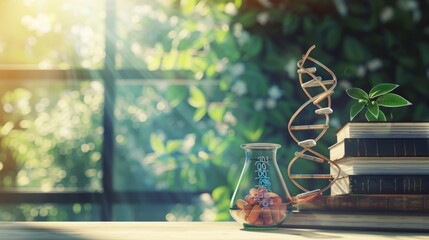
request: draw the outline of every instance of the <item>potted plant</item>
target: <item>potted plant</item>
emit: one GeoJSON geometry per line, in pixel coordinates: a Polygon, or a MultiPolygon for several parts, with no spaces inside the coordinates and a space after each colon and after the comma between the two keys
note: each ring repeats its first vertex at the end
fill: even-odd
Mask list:
{"type": "Polygon", "coordinates": [[[359,88],[351,88],[346,90],[347,94],[356,101],[350,110],[350,122],[365,108],[366,108],[365,116],[368,121],[387,121],[386,116],[380,107],[388,107],[392,108],[406,106],[413,104],[398,94],[390,93],[400,85],[388,83],[382,83],[375,86],[367,93],[363,90],[359,88]]]}

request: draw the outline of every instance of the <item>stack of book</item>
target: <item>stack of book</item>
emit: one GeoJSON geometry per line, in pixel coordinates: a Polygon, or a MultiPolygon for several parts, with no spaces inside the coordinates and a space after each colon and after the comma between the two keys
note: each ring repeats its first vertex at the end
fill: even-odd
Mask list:
{"type": "MultiPolygon", "coordinates": [[[[351,123],[347,124],[337,132],[337,143],[330,147],[330,158],[341,167],[340,178],[331,186],[331,196],[321,196],[308,203],[305,203],[298,207],[299,213],[296,214],[293,227],[303,227],[311,225],[310,221],[314,223],[312,227],[323,226],[323,227],[384,229],[429,230],[429,177],[429,122],[397,122],[351,123]]],[[[338,172],[336,167],[330,167],[331,175],[336,176],[338,172]]]]}
{"type": "MultiPolygon", "coordinates": [[[[402,122],[378,123],[349,123],[337,132],[337,143],[330,147],[330,159],[338,164],[341,168],[340,179],[334,183],[331,189],[331,195],[360,194],[429,194],[429,123],[425,122],[406,123],[402,122]]],[[[331,175],[337,175],[337,169],[331,166],[331,175]]]]}

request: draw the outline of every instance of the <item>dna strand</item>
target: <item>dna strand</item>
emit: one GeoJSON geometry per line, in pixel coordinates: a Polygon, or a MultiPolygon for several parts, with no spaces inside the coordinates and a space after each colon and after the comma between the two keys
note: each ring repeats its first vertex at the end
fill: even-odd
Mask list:
{"type": "Polygon", "coordinates": [[[334,92],[337,82],[335,74],[327,67],[315,59],[309,56],[311,51],[316,47],[313,44],[297,63],[298,69],[299,81],[302,89],[309,99],[293,114],[288,124],[288,130],[292,138],[303,150],[294,153],[294,157],[290,162],[288,166],[288,176],[292,183],[304,192],[296,196],[293,200],[297,204],[308,201],[328,190],[339,177],[341,169],[338,165],[327,157],[319,153],[313,149],[329,128],[329,115],[334,112],[331,107],[331,96],[334,92]],[[292,165],[299,159],[303,159],[321,164],[327,162],[338,169],[335,178],[329,174],[291,174],[292,165]],[[325,120],[324,124],[303,125],[292,125],[300,113],[312,103],[317,107],[315,114],[319,116],[324,116],[325,120]],[[297,179],[328,179],[332,181],[324,188],[310,191],[298,183],[297,179]],[[295,136],[294,132],[301,131],[308,131],[310,130],[321,131],[315,138],[300,140],[295,136]],[[314,64],[324,69],[330,75],[332,79],[324,80],[319,76],[315,75],[317,68],[307,66],[311,64],[314,67],[314,64]],[[320,87],[323,92],[313,95],[309,92],[309,89],[317,90],[315,88],[320,92],[320,87]],[[304,76],[309,76],[311,80],[304,81],[304,76]]]}

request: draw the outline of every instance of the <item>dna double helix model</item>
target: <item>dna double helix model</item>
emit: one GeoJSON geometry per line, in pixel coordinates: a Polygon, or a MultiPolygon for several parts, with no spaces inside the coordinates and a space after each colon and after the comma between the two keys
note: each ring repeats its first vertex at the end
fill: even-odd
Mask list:
{"type": "MultiPolygon", "coordinates": [[[[298,203],[308,201],[329,189],[338,178],[340,174],[340,167],[334,162],[327,157],[314,150],[317,143],[327,131],[329,127],[329,115],[334,112],[331,107],[331,96],[334,92],[337,82],[335,74],[327,67],[315,59],[309,56],[315,47],[313,44],[297,63],[300,86],[309,99],[302,105],[297,110],[292,116],[288,124],[288,130],[290,135],[302,150],[295,152],[294,157],[290,162],[288,166],[288,176],[292,183],[304,192],[295,197],[294,202],[298,203]],[[326,162],[337,168],[338,172],[335,177],[328,174],[291,174],[292,167],[298,159],[302,159],[322,164],[326,162]],[[307,108],[311,107],[312,103],[315,115],[316,114],[315,118],[320,118],[319,122],[323,122],[323,116],[325,120],[323,124],[301,125],[293,125],[299,114],[307,108]],[[324,188],[310,191],[304,187],[297,181],[299,179],[329,179],[330,183],[324,188]],[[315,131],[315,137],[310,139],[305,139],[299,140],[296,136],[297,131],[315,131]],[[315,66],[321,68],[326,71],[325,75],[330,75],[330,79],[324,80],[319,76],[315,76],[318,70],[315,66]]],[[[306,136],[311,134],[306,134],[306,136]]]]}

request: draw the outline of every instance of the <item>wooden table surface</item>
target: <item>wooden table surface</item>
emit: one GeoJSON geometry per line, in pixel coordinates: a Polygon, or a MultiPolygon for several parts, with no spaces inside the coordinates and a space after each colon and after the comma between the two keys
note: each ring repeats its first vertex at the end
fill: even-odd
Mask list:
{"type": "Polygon", "coordinates": [[[0,222],[0,239],[6,239],[10,240],[19,239],[31,240],[32,239],[40,239],[49,240],[53,239],[66,240],[121,239],[127,240],[132,239],[141,239],[172,240],[176,239],[191,240],[195,239],[210,240],[214,239],[219,240],[245,240],[260,239],[274,240],[279,239],[283,240],[318,239],[334,239],[338,240],[343,239],[363,239],[367,240],[396,239],[394,240],[405,239],[409,240],[416,239],[429,239],[429,233],[393,232],[330,230],[298,229],[282,228],[274,230],[256,231],[241,230],[241,226],[234,222],[0,222]]]}

